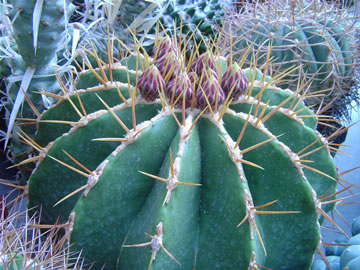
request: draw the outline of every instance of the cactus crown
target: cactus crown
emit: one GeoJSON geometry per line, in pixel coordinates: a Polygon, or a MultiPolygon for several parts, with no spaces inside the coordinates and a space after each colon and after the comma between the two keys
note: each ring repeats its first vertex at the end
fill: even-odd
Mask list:
{"type": "MultiPolygon", "coordinates": [[[[33,211],[41,208],[43,224],[64,223],[65,232],[74,250],[82,250],[85,260],[97,269],[159,269],[205,269],[257,269],[263,266],[275,269],[283,267],[304,269],[309,267],[320,240],[318,218],[335,205],[328,201],[332,196],[319,197],[325,194],[334,194],[337,175],[326,140],[315,131],[316,115],[304,105],[298,91],[282,90],[273,83],[285,74],[281,73],[271,78],[255,69],[241,70],[242,62],[232,62],[232,51],[225,51],[226,57],[220,55],[221,47],[217,40],[203,55],[194,50],[190,56],[185,54],[186,41],[167,37],[156,43],[153,59],[140,49],[115,64],[112,59],[104,66],[99,60],[99,67],[82,71],[74,86],[75,94],[68,94],[42,115],[35,141],[25,138],[40,154],[28,161],[38,160],[38,164],[28,183],[29,207],[33,211]]],[[[142,48],[135,42],[134,48],[142,48]]]]}

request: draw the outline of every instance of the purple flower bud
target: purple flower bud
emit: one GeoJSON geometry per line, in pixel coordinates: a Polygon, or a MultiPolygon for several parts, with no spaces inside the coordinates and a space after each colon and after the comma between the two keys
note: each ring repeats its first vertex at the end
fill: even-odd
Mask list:
{"type": "Polygon", "coordinates": [[[170,37],[168,36],[165,37],[159,41],[158,46],[153,48],[153,55],[155,55],[157,51],[157,53],[156,58],[160,58],[168,54],[172,51],[177,55],[177,51],[170,37]]]}
{"type": "Polygon", "coordinates": [[[168,98],[173,102],[177,101],[175,105],[177,107],[182,107],[183,100],[184,96],[182,95],[185,95],[185,107],[190,107],[192,98],[192,94],[193,90],[191,81],[187,73],[181,73],[174,78],[169,81],[165,92],[168,98]]]}
{"type": "Polygon", "coordinates": [[[179,72],[181,67],[176,54],[174,51],[169,51],[171,52],[166,55],[165,55],[160,58],[156,59],[155,64],[154,62],[155,65],[159,70],[163,77],[163,79],[167,77],[169,73],[171,73],[170,78],[172,78],[179,72]]]}
{"type": "Polygon", "coordinates": [[[209,69],[210,69],[216,72],[216,68],[215,63],[214,63],[212,54],[210,52],[206,52],[200,55],[201,56],[196,57],[192,64],[191,69],[196,72],[196,74],[200,77],[204,70],[209,69]]]}
{"type": "Polygon", "coordinates": [[[195,86],[196,87],[198,83],[198,79],[199,79],[196,73],[192,71],[192,72],[187,73],[189,79],[190,79],[192,86],[195,86]]]}
{"type": "Polygon", "coordinates": [[[142,97],[147,101],[154,101],[159,95],[159,91],[161,91],[165,89],[165,82],[160,73],[160,72],[156,66],[152,65],[148,68],[139,76],[138,81],[138,87],[140,91],[142,97]]]}
{"type": "Polygon", "coordinates": [[[224,101],[225,99],[225,95],[216,77],[212,75],[207,79],[203,80],[200,87],[197,89],[196,93],[197,103],[200,109],[203,109],[209,106],[206,100],[207,99],[210,105],[214,110],[215,108],[216,102],[217,100],[217,106],[221,105],[224,101]]]}
{"type": "Polygon", "coordinates": [[[227,96],[230,92],[232,89],[231,97],[235,100],[239,98],[243,93],[247,86],[247,78],[246,78],[244,73],[237,63],[234,63],[230,66],[229,66],[225,72],[222,77],[221,86],[227,96]]]}

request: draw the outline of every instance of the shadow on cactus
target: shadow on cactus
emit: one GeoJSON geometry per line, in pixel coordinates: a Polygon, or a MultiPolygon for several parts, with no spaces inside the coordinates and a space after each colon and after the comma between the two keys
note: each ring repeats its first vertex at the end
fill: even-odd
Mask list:
{"type": "Polygon", "coordinates": [[[346,10],[342,10],[324,2],[314,1],[297,1],[276,0],[254,5],[249,4],[243,6],[242,13],[227,17],[228,43],[231,35],[234,46],[241,55],[252,44],[254,53],[249,55],[245,66],[250,66],[253,58],[257,58],[257,62],[263,65],[266,61],[270,48],[272,62],[267,72],[272,76],[293,66],[298,68],[288,74],[282,82],[278,82],[278,86],[284,88],[297,89],[299,80],[304,80],[308,83],[304,89],[313,94],[313,98],[307,100],[307,105],[315,105],[316,109],[338,118],[350,118],[349,111],[351,101],[356,100],[358,95],[357,90],[358,86],[356,68],[358,64],[358,54],[356,48],[355,29],[354,25],[358,18],[350,16],[346,10]]]}
{"type": "Polygon", "coordinates": [[[319,118],[303,102],[303,96],[297,91],[283,90],[274,85],[287,74],[280,73],[272,77],[266,76],[254,68],[244,70],[240,68],[244,61],[236,62],[232,60],[232,50],[221,50],[220,41],[210,45],[203,55],[195,51],[189,57],[185,52],[186,42],[159,34],[151,58],[136,41],[134,47],[139,49],[119,62],[112,62],[81,72],[74,86],[75,94],[68,93],[54,106],[41,115],[35,140],[27,138],[27,142],[39,151],[39,155],[27,160],[38,164],[28,183],[29,209],[33,212],[41,209],[41,223],[47,225],[59,222],[63,224],[73,250],[81,251],[87,263],[91,263],[94,269],[199,269],[305,269],[310,267],[313,257],[320,244],[320,215],[330,219],[326,213],[334,207],[336,200],[337,171],[329,152],[331,145],[314,129],[319,118]]]}

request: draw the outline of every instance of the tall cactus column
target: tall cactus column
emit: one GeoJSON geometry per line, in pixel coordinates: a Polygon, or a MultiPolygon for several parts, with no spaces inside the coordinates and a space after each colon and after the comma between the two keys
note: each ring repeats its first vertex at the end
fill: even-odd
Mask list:
{"type": "MultiPolygon", "coordinates": [[[[12,137],[12,144],[10,148],[11,154],[15,162],[25,159],[21,155],[30,151],[19,142],[18,131],[15,122],[16,118],[35,118],[53,103],[53,99],[45,94],[48,93],[57,93],[61,91],[55,75],[55,71],[54,67],[57,63],[56,53],[64,40],[65,36],[65,26],[68,18],[73,10],[73,6],[69,1],[57,0],[47,0],[49,1],[37,0],[26,1],[18,0],[9,1],[12,6],[9,16],[12,21],[12,25],[13,37],[16,43],[15,50],[19,54],[9,61],[13,73],[7,79],[7,104],[4,105],[9,112],[8,127],[5,146],[12,137]],[[43,91],[44,95],[38,93],[43,91]]],[[[34,125],[21,127],[30,135],[33,135],[35,131],[34,125]]]]}

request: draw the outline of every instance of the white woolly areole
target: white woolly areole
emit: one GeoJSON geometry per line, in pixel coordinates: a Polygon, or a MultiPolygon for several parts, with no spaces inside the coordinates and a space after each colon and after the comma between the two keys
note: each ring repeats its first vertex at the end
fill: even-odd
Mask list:
{"type": "Polygon", "coordinates": [[[134,86],[130,85],[130,89],[129,86],[129,84],[127,83],[116,81],[110,82],[112,81],[107,81],[106,84],[106,86],[102,84],[100,84],[96,86],[90,87],[86,89],[81,89],[77,90],[78,93],[89,92],[93,92],[106,91],[114,88],[129,88],[131,91],[132,89],[136,89],[134,86]]]}
{"type": "Polygon", "coordinates": [[[329,147],[329,143],[327,139],[327,138],[324,137],[321,133],[316,130],[315,129],[315,133],[318,138],[319,138],[323,145],[326,145],[326,147],[325,147],[329,156],[332,158],[334,158],[331,156],[331,152],[329,147]]]}
{"type": "Polygon", "coordinates": [[[75,211],[72,211],[69,216],[67,229],[67,230],[70,234],[73,230],[74,223],[76,214],[75,211]]]}
{"type": "Polygon", "coordinates": [[[152,251],[152,255],[151,259],[152,261],[155,260],[156,255],[159,250],[163,245],[163,222],[160,221],[156,227],[155,230],[155,234],[152,238],[151,243],[152,251]]]}
{"type": "Polygon", "coordinates": [[[185,146],[188,141],[190,137],[191,132],[190,128],[192,125],[193,119],[193,115],[189,114],[185,121],[185,124],[181,126],[180,131],[180,138],[178,151],[174,160],[173,167],[173,175],[171,175],[171,167],[169,170],[169,176],[168,181],[166,185],[168,191],[165,198],[164,203],[167,204],[169,203],[171,197],[171,193],[176,187],[178,180],[178,175],[181,167],[180,164],[181,160],[184,150],[185,146]]]}
{"type": "Polygon", "coordinates": [[[67,136],[72,133],[76,131],[77,129],[85,126],[91,121],[103,115],[108,111],[104,110],[100,110],[95,112],[94,112],[80,118],[78,122],[70,128],[70,130],[62,135],[63,136],[67,136]]]}
{"type": "MultiPolygon", "coordinates": [[[[255,98],[251,96],[249,97],[245,95],[244,95],[234,102],[232,103],[235,104],[241,104],[258,105],[263,108],[264,106],[265,108],[266,104],[262,102],[259,102],[258,99],[255,98]]],[[[278,112],[281,113],[286,116],[304,126],[305,126],[303,119],[298,117],[297,116],[293,110],[286,108],[281,107],[281,108],[278,109],[278,112]]],[[[277,107],[277,105],[271,105],[273,106],[268,105],[267,107],[272,110],[276,109],[277,107]]]]}
{"type": "Polygon", "coordinates": [[[112,153],[111,155],[114,157],[118,155],[118,153],[122,151],[125,147],[135,141],[137,137],[141,134],[141,132],[147,128],[161,118],[170,114],[163,110],[160,112],[155,116],[151,119],[143,122],[136,126],[136,130],[132,129],[127,133],[125,137],[126,141],[121,143],[112,153]]]}
{"type": "Polygon", "coordinates": [[[321,201],[318,198],[315,190],[313,188],[312,190],[312,195],[314,202],[316,211],[317,219],[319,219],[321,215],[320,211],[318,210],[321,209],[322,205],[321,201]]]}
{"type": "Polygon", "coordinates": [[[39,153],[40,159],[37,161],[35,169],[33,170],[31,174],[35,174],[34,173],[41,162],[44,160],[47,155],[49,150],[50,150],[54,143],[54,141],[49,143],[48,144],[46,147],[42,148],[40,152],[39,153]]]}
{"type": "Polygon", "coordinates": [[[256,255],[255,257],[255,251],[251,251],[250,261],[249,263],[248,270],[258,270],[259,268],[258,269],[257,264],[255,259],[256,255]]]}
{"type": "MultiPolygon", "coordinates": [[[[119,62],[115,62],[117,63],[112,64],[111,69],[112,71],[117,70],[121,70],[128,71],[130,75],[131,74],[136,74],[136,71],[128,69],[127,67],[123,65],[119,62]]],[[[80,77],[85,74],[89,72],[88,70],[83,70],[79,72],[79,75],[80,77]]],[[[95,71],[99,71],[101,70],[97,67],[98,68],[94,68],[95,71]]],[[[137,74],[141,74],[142,73],[140,69],[139,71],[138,69],[137,74]]],[[[108,70],[108,68],[103,68],[106,70],[108,70]]]]}
{"type": "Polygon", "coordinates": [[[288,117],[293,120],[297,122],[303,126],[305,126],[305,124],[302,118],[297,117],[297,116],[294,111],[291,110],[286,108],[280,108],[279,111],[280,112],[288,117]]]}
{"type": "Polygon", "coordinates": [[[85,190],[83,194],[85,198],[86,197],[93,186],[95,186],[99,179],[99,178],[103,172],[104,169],[109,162],[109,160],[104,160],[96,169],[96,170],[91,173],[88,178],[87,184],[87,188],[85,190]]]}
{"type": "Polygon", "coordinates": [[[238,174],[242,182],[245,183],[246,181],[243,171],[242,166],[239,160],[242,160],[243,156],[241,155],[239,147],[235,147],[236,143],[229,135],[224,127],[223,119],[219,120],[221,121],[215,120],[219,118],[219,114],[218,113],[213,116],[215,117],[208,117],[206,118],[210,119],[213,124],[216,125],[222,134],[222,137],[226,144],[228,149],[229,155],[231,159],[237,168],[238,174]]]}

